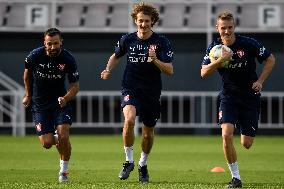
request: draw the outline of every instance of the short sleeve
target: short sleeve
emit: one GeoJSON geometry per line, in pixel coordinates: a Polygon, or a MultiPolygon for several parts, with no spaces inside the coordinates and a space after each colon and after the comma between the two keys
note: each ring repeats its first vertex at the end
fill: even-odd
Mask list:
{"type": "Polygon", "coordinates": [[[115,56],[117,57],[121,57],[125,55],[127,51],[125,40],[126,42],[127,38],[128,35],[123,35],[119,41],[118,41],[116,46],[115,47],[115,56]]]}
{"type": "Polygon", "coordinates": [[[257,59],[259,63],[261,63],[269,57],[271,53],[259,42],[256,40],[252,39],[252,43],[251,43],[253,47],[253,50],[255,54],[255,56],[257,59]]]}
{"type": "Polygon", "coordinates": [[[78,71],[76,62],[74,58],[72,58],[74,57],[70,58],[69,63],[68,74],[67,72],[68,76],[68,81],[71,83],[77,82],[79,79],[79,73],[78,71]]]}
{"type": "Polygon", "coordinates": [[[158,59],[164,62],[168,63],[172,63],[173,61],[173,52],[170,41],[167,38],[163,37],[161,39],[161,49],[158,59]]]}
{"type": "Polygon", "coordinates": [[[25,58],[24,65],[25,69],[31,70],[33,67],[33,63],[32,59],[33,59],[32,53],[31,53],[25,58]]]}

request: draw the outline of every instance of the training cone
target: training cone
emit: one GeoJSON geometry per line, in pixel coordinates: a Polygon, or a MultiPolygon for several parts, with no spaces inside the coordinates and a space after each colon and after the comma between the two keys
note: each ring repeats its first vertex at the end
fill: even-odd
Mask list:
{"type": "Polygon", "coordinates": [[[213,167],[215,168],[211,169],[211,172],[225,172],[225,170],[221,167],[213,167]]]}

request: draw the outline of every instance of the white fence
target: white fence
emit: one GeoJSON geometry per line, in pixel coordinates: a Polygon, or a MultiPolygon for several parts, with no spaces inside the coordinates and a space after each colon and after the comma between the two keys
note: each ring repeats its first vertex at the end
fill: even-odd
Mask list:
{"type": "MultiPolygon", "coordinates": [[[[161,118],[157,124],[157,128],[218,128],[217,117],[218,112],[217,105],[218,92],[205,92],[169,91],[167,92],[163,92],[161,100],[162,108],[161,118]]],[[[74,110],[74,118],[72,127],[82,128],[115,128],[122,127],[123,119],[120,106],[120,92],[110,91],[81,91],[72,103],[74,110]]],[[[0,127],[11,127],[13,131],[13,135],[24,135],[25,127],[33,127],[33,124],[30,112],[26,112],[21,103],[23,93],[19,91],[8,92],[6,91],[0,91],[0,127]]],[[[262,92],[262,103],[261,118],[259,122],[259,127],[265,129],[265,128],[280,129],[284,129],[283,118],[283,104],[284,92],[262,92]]]]}

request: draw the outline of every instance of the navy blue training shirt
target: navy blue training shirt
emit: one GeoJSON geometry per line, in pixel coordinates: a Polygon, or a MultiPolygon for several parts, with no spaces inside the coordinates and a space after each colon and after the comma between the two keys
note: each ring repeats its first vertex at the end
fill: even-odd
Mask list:
{"type": "MultiPolygon", "coordinates": [[[[253,88],[252,90],[252,85],[258,78],[256,71],[256,59],[260,64],[269,57],[271,53],[261,44],[257,40],[247,37],[239,35],[236,35],[236,40],[231,46],[227,46],[233,51],[233,61],[231,61],[227,68],[218,68],[218,71],[222,78],[222,91],[231,93],[236,94],[250,94],[254,93],[253,88]]],[[[221,40],[222,39],[218,38],[210,44],[206,51],[206,54],[203,59],[202,65],[207,65],[211,63],[209,56],[210,50],[216,45],[222,44],[221,40]]]]}
{"type": "Polygon", "coordinates": [[[47,55],[44,47],[40,47],[35,49],[26,57],[25,62],[25,69],[27,69],[32,73],[31,80],[32,103],[32,107],[34,111],[40,111],[60,107],[58,103],[58,97],[65,95],[67,91],[65,84],[66,75],[69,82],[72,83],[77,82],[79,79],[76,62],[72,54],[66,50],[62,49],[60,54],[56,57],[51,57],[47,55]]]}
{"type": "Polygon", "coordinates": [[[149,48],[154,48],[158,59],[166,63],[172,63],[173,59],[173,53],[170,42],[167,38],[154,32],[149,39],[143,40],[138,37],[136,32],[122,36],[115,49],[115,57],[121,57],[127,53],[127,64],[124,73],[122,83],[122,89],[141,89],[154,94],[160,95],[162,87],[161,76],[161,72],[159,68],[153,63],[148,60],[149,48]]]}

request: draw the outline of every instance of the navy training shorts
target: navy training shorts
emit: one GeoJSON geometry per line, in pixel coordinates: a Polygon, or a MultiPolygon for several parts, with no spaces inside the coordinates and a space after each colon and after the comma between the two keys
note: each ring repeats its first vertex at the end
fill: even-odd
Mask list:
{"type": "Polygon", "coordinates": [[[154,95],[142,93],[140,91],[139,93],[132,90],[124,90],[122,91],[121,102],[121,107],[123,108],[127,105],[132,105],[136,107],[137,115],[146,127],[153,127],[157,124],[156,123],[160,117],[161,109],[160,100],[160,96],[158,96],[154,97],[154,95]]]}
{"type": "Polygon", "coordinates": [[[222,95],[221,93],[220,97],[219,116],[219,124],[226,123],[230,123],[236,126],[239,130],[242,135],[250,136],[254,138],[256,134],[258,129],[258,123],[260,111],[260,97],[259,95],[253,96],[238,96],[222,95]]]}
{"type": "Polygon", "coordinates": [[[33,111],[33,120],[35,124],[35,127],[37,135],[39,136],[50,133],[55,133],[56,128],[58,125],[67,124],[71,125],[72,124],[71,113],[71,107],[68,105],[64,106],[66,107],[54,109],[40,112],[36,111],[33,111]]]}

